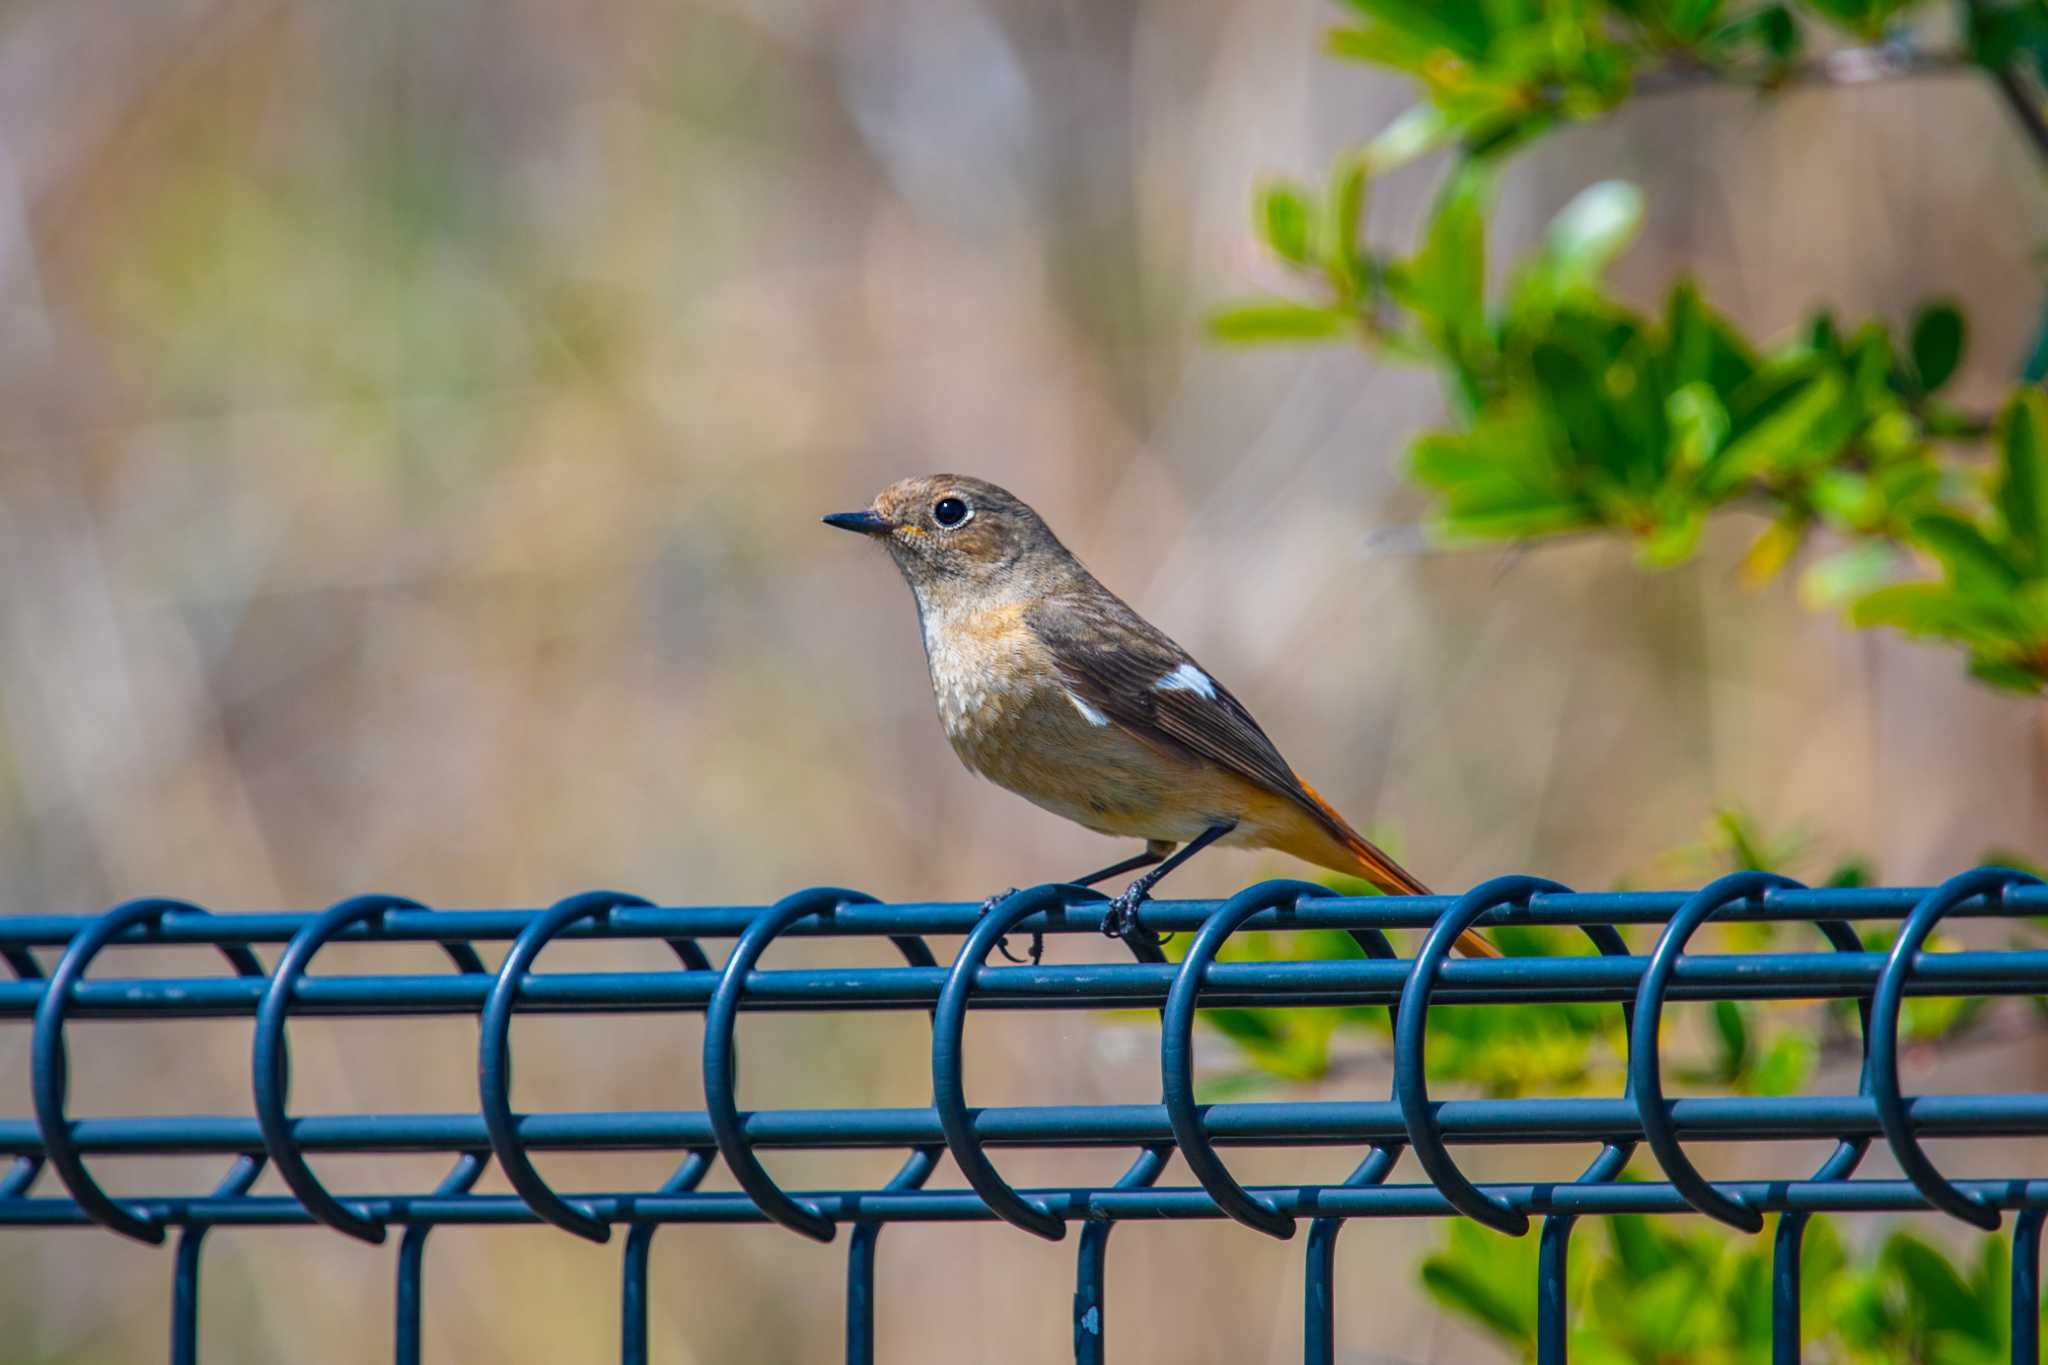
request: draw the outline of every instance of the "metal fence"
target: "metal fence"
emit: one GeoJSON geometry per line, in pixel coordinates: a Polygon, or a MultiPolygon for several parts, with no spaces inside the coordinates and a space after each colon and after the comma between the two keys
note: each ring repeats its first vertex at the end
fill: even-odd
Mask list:
{"type": "Polygon", "coordinates": [[[1305,1222],[1304,1359],[1333,1359],[1333,1256],[1350,1218],[1462,1215],[1515,1235],[1540,1218],[1539,1360],[1565,1360],[1566,1250],[1574,1220],[1585,1215],[1698,1212],[1753,1233],[1775,1212],[1774,1359],[1799,1359],[1799,1238],[1811,1214],[1935,1209],[1987,1230],[2013,1210],[2012,1360],[2038,1361],[2038,1251],[2048,1178],[1951,1181],[1928,1158],[1921,1141],[2048,1134],[2048,1093],[1903,1095],[1898,1067],[1902,997],[2048,994],[2048,950],[1923,952],[1937,920],[2048,915],[2048,886],[2010,869],[1978,868],[1932,889],[1809,889],[1768,873],[1735,873],[1697,892],[1579,894],[1535,877],[1499,877],[1459,897],[1345,899],[1303,881],[1263,882],[1226,901],[1153,902],[1142,914],[1149,931],[1193,934],[1178,963],[1136,937],[1131,964],[992,966],[986,960],[1005,935],[1097,932],[1105,902],[1095,893],[1053,884],[1013,893],[984,916],[971,904],[886,904],[840,888],[804,890],[766,908],[663,908],[631,895],[592,891],[537,911],[436,911],[390,895],[358,897],[318,914],[214,914],[177,900],[136,900],[99,916],[0,917],[0,1018],[31,1026],[32,1118],[0,1119],[0,1227],[100,1226],[154,1244],[175,1236],[170,1359],[195,1361],[202,1241],[209,1227],[319,1224],[372,1243],[398,1232],[395,1359],[419,1361],[424,1241],[435,1226],[545,1222],[597,1242],[623,1229],[621,1359],[645,1361],[648,1248],[661,1225],[772,1221],[819,1242],[847,1233],[845,1358],[872,1359],[876,1239],[888,1223],[998,1219],[1052,1241],[1077,1231],[1073,1340],[1078,1361],[1104,1359],[1106,1242],[1121,1220],[1232,1218],[1261,1235],[1288,1239],[1305,1222]],[[1667,1098],[1659,1071],[1660,1023],[1669,1000],[1856,999],[1863,1024],[1863,1069],[1854,1095],[1667,1098]],[[1438,1004],[1614,1001],[1628,1020],[1628,1084],[1621,1098],[1433,1100],[1424,1081],[1429,1010],[1438,1004]],[[970,1009],[1159,1008],[1161,1104],[974,1108],[963,1091],[962,1038],[970,1009]],[[736,1104],[735,1024],[742,1011],[927,1011],[933,1099],[929,1107],[745,1111],[736,1104]],[[701,1109],[516,1114],[510,1102],[510,1021],[518,1013],[704,1012],[701,1109]],[[1386,1006],[1394,1015],[1394,1080],[1389,1100],[1197,1103],[1190,1052],[1196,1009],[1217,1007],[1386,1006]],[[479,1025],[476,1113],[292,1117],[286,1027],[289,1016],[476,1015],[479,1025]],[[66,1113],[66,1022],[254,1016],[250,1116],[69,1118],[66,1113]],[[881,1189],[785,1191],[769,1177],[756,1152],[776,1148],[904,1148],[904,1165],[881,1189]],[[309,1154],[447,1151],[455,1162],[437,1188],[414,1195],[359,1197],[329,1190],[309,1166],[309,1154]],[[681,1164],[658,1190],[558,1192],[534,1168],[532,1153],[569,1149],[673,1151],[681,1164]],[[1687,1156],[1683,1141],[1764,1142],[1835,1138],[1835,1151],[1809,1178],[1710,1184],[1687,1156]],[[109,1197],[87,1159],[168,1152],[233,1158],[217,1189],[205,1196],[109,1197]],[[1570,1183],[1477,1185],[1460,1170],[1455,1147],[1498,1142],[1602,1145],[1590,1168],[1570,1183]],[[1228,1148],[1309,1145],[1362,1147],[1363,1161],[1341,1185],[1248,1188],[1230,1173],[1228,1148]],[[1111,1187],[1016,1189],[999,1173],[998,1148],[1131,1148],[1135,1160],[1111,1187]],[[1508,923],[1579,928],[1595,955],[1451,961],[1451,943],[1465,927],[1508,923]],[[662,940],[676,965],[630,973],[534,973],[535,958],[558,937],[662,940]],[[1825,940],[1820,951],[1685,956],[1686,943],[1708,919],[1809,923],[1825,940]],[[762,952],[783,936],[888,937],[904,966],[762,970],[762,952]],[[1217,962],[1233,932],[1303,928],[1348,930],[1364,959],[1217,962]],[[107,945],[215,947],[229,971],[212,977],[89,978],[87,968],[107,945]],[[454,970],[440,975],[311,975],[323,945],[438,943],[454,970]],[[1888,953],[1866,951],[1853,923],[1904,920],[1888,953]],[[1663,1182],[1616,1181],[1638,1144],[1650,1146],[1663,1182]],[[1879,1139],[1905,1178],[1852,1178],[1879,1139]],[[1631,954],[1616,926],[1662,925],[1648,956],[1631,954]],[[1396,956],[1386,930],[1428,929],[1413,960],[1396,956]],[[1199,1183],[1183,1188],[1155,1184],[1176,1150],[1199,1183]],[[950,966],[937,963],[924,936],[965,934],[950,966]],[[949,1152],[968,1188],[925,1188],[949,1152]],[[517,1194],[471,1192],[494,1160],[517,1194]],[[721,1159],[740,1191],[696,1188],[721,1159]],[[291,1195],[249,1193],[267,1162],[291,1195]],[[511,942],[495,972],[474,945],[511,942]],[[701,945],[736,939],[720,966],[701,945]],[[285,945],[267,971],[257,949],[285,945]]]}

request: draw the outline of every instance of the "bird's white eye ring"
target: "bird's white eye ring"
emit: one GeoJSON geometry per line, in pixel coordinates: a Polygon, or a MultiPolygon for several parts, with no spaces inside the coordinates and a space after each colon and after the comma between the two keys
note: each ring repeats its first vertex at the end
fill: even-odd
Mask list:
{"type": "Polygon", "coordinates": [[[965,524],[973,515],[973,508],[963,499],[956,496],[947,496],[936,501],[931,509],[934,522],[942,529],[951,530],[965,524]]]}

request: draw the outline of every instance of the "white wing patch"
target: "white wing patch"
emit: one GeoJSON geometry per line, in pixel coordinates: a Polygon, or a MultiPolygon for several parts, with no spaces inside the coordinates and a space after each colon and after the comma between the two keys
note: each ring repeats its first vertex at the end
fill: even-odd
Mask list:
{"type": "Polygon", "coordinates": [[[1183,690],[1196,693],[1208,699],[1214,699],[1216,695],[1215,685],[1208,676],[1191,662],[1185,662],[1156,682],[1155,689],[1161,691],[1183,690]]]}
{"type": "Polygon", "coordinates": [[[1109,718],[1069,689],[1065,695],[1082,717],[1091,725],[1097,727],[1107,727],[1110,723],[1109,718]]]}

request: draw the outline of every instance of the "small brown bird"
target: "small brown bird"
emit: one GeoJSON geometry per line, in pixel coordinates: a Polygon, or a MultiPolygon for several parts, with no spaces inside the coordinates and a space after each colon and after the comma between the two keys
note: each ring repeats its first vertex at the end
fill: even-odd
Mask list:
{"type": "MultiPolygon", "coordinates": [[[[1146,852],[1075,880],[1084,886],[1150,866],[1111,903],[1103,931],[1117,937],[1138,929],[1136,912],[1158,880],[1211,843],[1275,848],[1323,867],[1364,878],[1386,894],[1429,894],[1422,884],[1356,831],[1294,772],[1242,703],[1184,650],[1096,580],[1027,505],[993,483],[941,473],[901,481],[880,492],[869,510],[825,516],[824,523],[883,542],[914,592],[940,717],[951,745],[965,766],[1045,809],[1103,834],[1144,838],[1146,852]]],[[[1488,941],[1469,931],[1457,943],[1466,955],[1499,956],[1488,941]]]]}

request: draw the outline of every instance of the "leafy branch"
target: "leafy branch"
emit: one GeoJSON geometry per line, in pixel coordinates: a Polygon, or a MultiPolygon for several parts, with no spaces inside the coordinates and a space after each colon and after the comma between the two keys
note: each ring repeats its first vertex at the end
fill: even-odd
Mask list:
{"type": "Polygon", "coordinates": [[[1942,397],[1966,353],[1968,323],[1952,303],[1925,304],[1901,334],[1880,319],[1845,328],[1823,310],[1795,338],[1767,345],[1749,337],[1681,280],[1656,318],[1609,295],[1604,270],[1633,237],[1644,213],[1640,192],[1618,181],[1593,185],[1567,206],[1490,304],[1484,228],[1501,157],[1564,120],[1604,116],[1632,92],[1674,78],[1778,83],[1816,72],[1864,78],[1973,64],[1994,71],[2021,108],[2041,116],[2016,69],[2048,69],[2048,5],[1971,6],[1959,52],[1929,55],[1891,27],[1912,5],[1876,0],[1810,0],[1799,13],[1879,45],[1804,58],[1804,26],[1788,5],[1765,5],[1734,14],[1716,0],[1617,0],[1609,5],[1352,0],[1360,21],[1332,34],[1333,52],[1404,71],[1420,80],[1427,99],[1336,164],[1322,188],[1276,182],[1256,197],[1258,232],[1300,287],[1293,296],[1236,304],[1211,318],[1215,335],[1236,343],[1355,340],[1390,361],[1428,365],[1444,375],[1455,423],[1414,443],[1410,471],[1436,498],[1433,528],[1451,542],[1526,540],[1597,529],[1626,537],[1648,567],[1668,567],[1690,558],[1711,515],[1739,509],[1766,518],[1741,564],[1745,583],[1770,582],[1821,532],[1830,549],[1802,574],[1803,597],[1865,626],[1888,626],[1962,647],[1977,679],[2031,695],[2048,688],[2048,413],[2041,394],[2020,386],[1995,417],[1963,410],[1942,397]],[[1374,248],[1361,229],[1372,181],[1390,169],[1444,146],[1458,150],[1416,247],[1405,255],[1374,248]]]}

